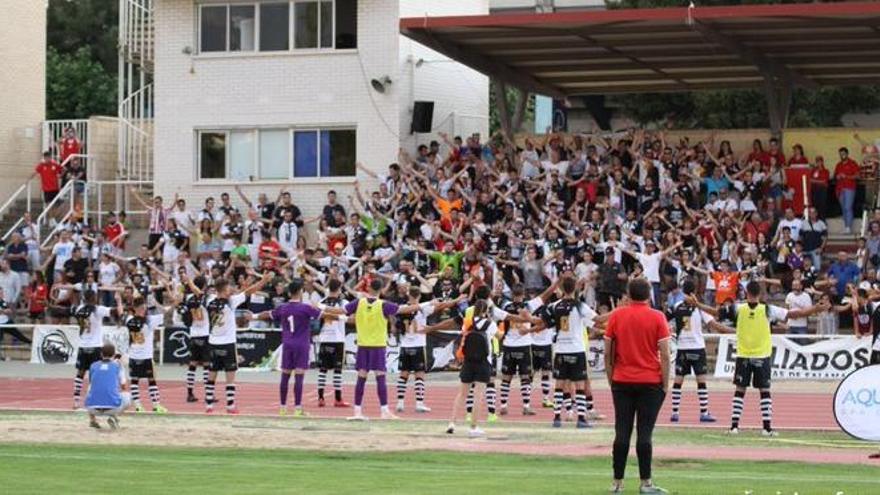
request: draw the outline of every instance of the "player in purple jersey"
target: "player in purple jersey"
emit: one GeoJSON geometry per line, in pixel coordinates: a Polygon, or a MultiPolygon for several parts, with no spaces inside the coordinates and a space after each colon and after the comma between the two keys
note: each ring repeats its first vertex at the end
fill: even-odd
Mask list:
{"type": "Polygon", "coordinates": [[[255,316],[255,319],[266,319],[270,318],[281,325],[282,335],[281,381],[279,390],[280,396],[280,415],[284,416],[287,412],[286,406],[291,372],[294,372],[294,417],[301,417],[305,415],[302,406],[304,375],[309,366],[311,323],[324,315],[331,316],[340,316],[345,314],[344,310],[337,308],[325,308],[323,311],[307,303],[302,302],[303,283],[302,279],[294,279],[289,286],[290,302],[281,305],[271,311],[263,312],[255,316]]]}

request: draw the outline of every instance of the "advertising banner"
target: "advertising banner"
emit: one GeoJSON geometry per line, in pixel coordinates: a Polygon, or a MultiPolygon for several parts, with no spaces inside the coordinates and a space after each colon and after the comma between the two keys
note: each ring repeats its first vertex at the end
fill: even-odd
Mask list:
{"type": "MultiPolygon", "coordinates": [[[[71,325],[39,325],[34,328],[30,362],[40,364],[75,364],[80,338],[78,327],[71,325]]],[[[114,344],[118,352],[125,354],[128,349],[128,334],[126,328],[105,326],[103,330],[104,342],[114,344]]]]}
{"type": "Polygon", "coordinates": [[[874,442],[880,442],[880,365],[871,365],[859,369],[851,373],[839,384],[834,397],[834,412],[835,418],[842,430],[848,434],[858,439],[874,442]]]}
{"type": "MultiPolygon", "coordinates": [[[[825,380],[840,380],[849,373],[868,364],[870,355],[870,339],[859,339],[855,337],[847,337],[820,341],[806,345],[801,345],[785,337],[773,336],[773,351],[771,357],[772,377],[782,379],[825,380]]],[[[734,374],[736,346],[736,336],[722,336],[719,340],[715,377],[733,378],[734,374]]]]}

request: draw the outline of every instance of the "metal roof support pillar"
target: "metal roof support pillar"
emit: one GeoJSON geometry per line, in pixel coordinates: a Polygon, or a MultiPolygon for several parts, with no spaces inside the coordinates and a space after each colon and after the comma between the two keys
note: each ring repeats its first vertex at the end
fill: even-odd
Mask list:
{"type": "Polygon", "coordinates": [[[771,132],[772,136],[781,139],[783,130],[786,127],[791,105],[792,95],[792,86],[789,81],[767,78],[764,83],[765,95],[768,107],[768,114],[771,132]]]}

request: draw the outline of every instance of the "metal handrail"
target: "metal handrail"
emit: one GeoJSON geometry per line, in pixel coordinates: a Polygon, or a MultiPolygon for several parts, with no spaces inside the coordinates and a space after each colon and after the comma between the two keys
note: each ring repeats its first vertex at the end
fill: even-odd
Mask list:
{"type": "Polygon", "coordinates": [[[60,202],[65,195],[69,193],[70,195],[70,205],[67,212],[56,225],[55,229],[46,236],[40,247],[45,247],[49,240],[61,224],[68,219],[74,208],[75,198],[75,192],[74,185],[76,181],[70,181],[63,187],[52,201],[47,204],[43,211],[38,217],[35,222],[37,228],[38,234],[41,234],[42,225],[46,219],[47,214],[52,210],[56,203],[60,202]]]}

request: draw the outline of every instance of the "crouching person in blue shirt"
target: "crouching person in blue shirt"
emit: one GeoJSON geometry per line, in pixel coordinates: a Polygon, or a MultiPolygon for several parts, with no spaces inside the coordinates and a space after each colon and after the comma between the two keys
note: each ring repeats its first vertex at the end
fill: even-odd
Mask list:
{"type": "Polygon", "coordinates": [[[117,416],[131,405],[131,397],[128,391],[128,381],[123,367],[117,359],[114,345],[107,343],[101,349],[101,360],[92,364],[89,370],[89,388],[85,403],[85,407],[89,414],[91,427],[100,428],[96,416],[107,416],[108,426],[112,429],[118,429],[118,420],[117,416]]]}

